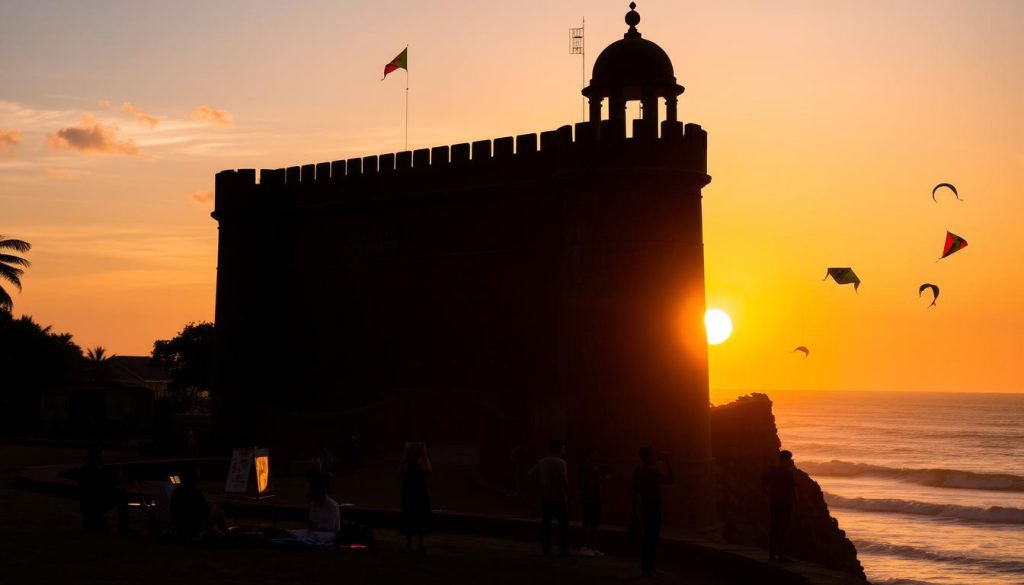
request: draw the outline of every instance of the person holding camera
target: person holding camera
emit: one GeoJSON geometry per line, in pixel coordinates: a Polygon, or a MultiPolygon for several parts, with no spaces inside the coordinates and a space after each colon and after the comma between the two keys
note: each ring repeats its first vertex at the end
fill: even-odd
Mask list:
{"type": "Polygon", "coordinates": [[[639,533],[641,540],[641,568],[643,576],[648,577],[654,574],[656,548],[660,538],[662,519],[662,501],[661,486],[674,483],[674,477],[668,453],[661,453],[656,456],[654,448],[648,445],[641,448],[639,454],[642,464],[634,471],[632,484],[633,502],[633,521],[635,530],[639,533]],[[662,465],[658,466],[659,460],[662,465]]]}

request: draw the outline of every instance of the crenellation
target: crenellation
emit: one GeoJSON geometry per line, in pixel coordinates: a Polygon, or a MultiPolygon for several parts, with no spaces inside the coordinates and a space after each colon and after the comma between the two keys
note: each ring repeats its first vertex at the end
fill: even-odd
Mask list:
{"type": "MultiPolygon", "coordinates": [[[[460,143],[451,146],[451,163],[456,164],[462,164],[470,162],[470,143],[460,143]]],[[[488,151],[489,149],[489,142],[488,144],[488,151]]]]}
{"type": "Polygon", "coordinates": [[[371,155],[362,158],[362,175],[373,175],[378,173],[378,155],[371,155]]]}
{"type": "Polygon", "coordinates": [[[236,174],[235,184],[238,188],[250,191],[256,186],[256,169],[239,169],[236,174]]]}
{"type": "Polygon", "coordinates": [[[300,175],[300,183],[307,183],[311,184],[315,182],[315,164],[307,164],[301,166],[300,175]]]}
{"type": "Polygon", "coordinates": [[[514,154],[514,138],[510,136],[498,138],[493,141],[493,157],[496,159],[502,159],[511,158],[514,154]]]}
{"type": "Polygon", "coordinates": [[[472,161],[489,160],[492,156],[492,144],[490,140],[479,140],[472,143],[472,161]]]}
{"type": "Polygon", "coordinates": [[[682,123],[683,122],[666,120],[661,122],[661,138],[666,141],[673,142],[681,140],[684,134],[684,127],[682,123]]]}
{"type": "Polygon", "coordinates": [[[412,165],[412,152],[407,150],[396,153],[396,170],[400,171],[409,169],[412,165]]]}
{"type": "Polygon", "coordinates": [[[449,164],[449,146],[443,146],[433,147],[431,150],[431,166],[439,166],[449,164]]]}
{"type": "Polygon", "coordinates": [[[422,170],[430,165],[430,149],[426,148],[421,149],[417,149],[413,151],[413,167],[418,170],[422,170]]]}
{"type": "Polygon", "coordinates": [[[521,155],[536,153],[538,147],[537,134],[534,133],[517,135],[515,144],[516,146],[515,155],[521,155]]]}
{"type": "Polygon", "coordinates": [[[332,183],[340,183],[346,175],[346,160],[336,160],[331,162],[331,179],[332,183]]]}
{"type": "Polygon", "coordinates": [[[346,165],[346,177],[351,177],[358,176],[362,174],[362,158],[353,158],[347,160],[346,165]]]}
{"type": "Polygon", "coordinates": [[[315,180],[319,183],[328,183],[331,177],[331,162],[322,162],[315,165],[315,180]]]}
{"type": "Polygon", "coordinates": [[[385,196],[389,194],[409,191],[409,171],[415,169],[417,178],[412,180],[419,191],[442,189],[452,181],[452,175],[443,169],[449,165],[456,165],[480,184],[503,181],[509,173],[546,173],[550,164],[559,159],[571,165],[602,165],[604,160],[614,161],[616,165],[635,164],[642,160],[648,165],[681,167],[702,172],[706,170],[707,134],[700,125],[665,120],[659,124],[661,137],[644,135],[651,127],[644,125],[636,125],[639,135],[619,140],[605,135],[613,126],[606,120],[599,123],[585,122],[562,126],[554,130],[426,148],[276,169],[262,169],[259,174],[259,198],[246,197],[241,193],[253,191],[244,185],[246,179],[257,185],[254,169],[243,177],[228,171],[218,175],[217,194],[225,202],[218,209],[243,205],[260,205],[262,201],[280,203],[289,201],[293,195],[297,202],[310,196],[305,186],[316,184],[315,197],[324,198],[343,192],[385,196]]]}
{"type": "Polygon", "coordinates": [[[260,179],[259,184],[270,187],[285,184],[285,174],[284,169],[260,169],[260,179]]]}

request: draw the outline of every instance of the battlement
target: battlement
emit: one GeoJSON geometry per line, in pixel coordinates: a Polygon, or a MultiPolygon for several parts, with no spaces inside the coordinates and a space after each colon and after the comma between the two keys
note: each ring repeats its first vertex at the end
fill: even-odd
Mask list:
{"type": "Polygon", "coordinates": [[[662,121],[660,136],[652,136],[638,119],[634,125],[634,136],[629,138],[608,121],[579,123],[549,131],[413,150],[273,169],[260,169],[258,179],[255,169],[224,170],[216,174],[216,200],[214,217],[229,211],[335,201],[365,201],[367,197],[384,199],[399,198],[439,191],[447,192],[478,188],[497,183],[524,182],[576,170],[597,170],[603,168],[662,168],[706,175],[707,134],[698,124],[662,121]]]}

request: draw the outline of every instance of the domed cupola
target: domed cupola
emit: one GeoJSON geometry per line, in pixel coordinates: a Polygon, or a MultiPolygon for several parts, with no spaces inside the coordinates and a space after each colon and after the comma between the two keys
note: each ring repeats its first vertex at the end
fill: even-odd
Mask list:
{"type": "Polygon", "coordinates": [[[612,43],[601,52],[594,63],[590,85],[581,91],[588,98],[591,122],[600,121],[603,100],[608,99],[609,124],[601,124],[616,134],[625,135],[625,111],[627,102],[639,100],[642,105],[642,119],[635,122],[635,130],[657,137],[658,99],[664,99],[666,106],[666,120],[673,123],[677,122],[677,98],[685,89],[676,82],[672,61],[662,48],[655,43],[644,38],[636,28],[640,21],[640,15],[635,11],[636,3],[629,3],[630,10],[624,18],[629,28],[622,39],[612,43]]]}

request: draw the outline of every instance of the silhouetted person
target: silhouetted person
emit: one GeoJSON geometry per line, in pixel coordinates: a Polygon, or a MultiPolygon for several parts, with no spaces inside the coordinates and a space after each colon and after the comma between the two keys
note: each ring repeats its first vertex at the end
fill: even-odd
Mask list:
{"type": "Polygon", "coordinates": [[[336,501],[328,495],[323,484],[311,486],[310,493],[309,516],[310,530],[320,532],[328,532],[337,533],[341,527],[340,510],[336,501]]]}
{"type": "Polygon", "coordinates": [[[425,553],[424,535],[427,530],[431,510],[426,478],[432,474],[432,467],[427,455],[425,443],[413,442],[406,445],[399,473],[402,482],[401,507],[401,531],[406,540],[405,552],[412,552],[412,539],[414,535],[418,537],[418,553],[425,553]]]}
{"type": "Polygon", "coordinates": [[[791,452],[783,449],[779,454],[779,464],[767,472],[763,478],[763,485],[768,494],[770,507],[769,560],[784,561],[790,560],[785,555],[785,548],[792,519],[794,506],[797,493],[796,489],[795,468],[791,452]]]}
{"type": "Polygon", "coordinates": [[[653,447],[645,446],[638,450],[642,465],[635,470],[632,482],[633,504],[633,517],[641,538],[641,568],[643,576],[650,576],[654,573],[656,550],[660,537],[662,521],[662,499],[661,486],[674,483],[674,476],[668,454],[662,453],[656,457],[653,447]],[[663,464],[664,470],[658,469],[657,464],[659,459],[663,464]]]}
{"type": "Polygon", "coordinates": [[[353,428],[351,432],[344,442],[344,453],[348,467],[352,471],[356,471],[359,467],[361,463],[361,447],[358,432],[353,428]]]}
{"type": "Polygon", "coordinates": [[[179,536],[188,540],[200,540],[215,530],[223,534],[227,532],[226,522],[222,511],[208,502],[199,485],[199,469],[190,467],[181,477],[182,483],[177,487],[172,495],[170,502],[171,519],[179,536]]]}
{"type": "Polygon", "coordinates": [[[186,432],[186,439],[187,457],[196,457],[199,451],[199,433],[193,428],[189,427],[186,432]]]}
{"type": "Polygon", "coordinates": [[[316,493],[321,492],[327,495],[331,494],[333,475],[325,469],[324,461],[319,455],[312,457],[310,469],[306,473],[306,479],[308,483],[308,497],[311,501],[316,493]]]}
{"type": "Polygon", "coordinates": [[[585,541],[580,553],[587,556],[604,556],[596,547],[596,537],[601,515],[601,487],[608,477],[601,474],[594,460],[596,448],[591,446],[585,453],[584,460],[578,470],[578,478],[581,506],[581,518],[585,541]]]}
{"type": "Polygon", "coordinates": [[[549,443],[549,454],[537,462],[528,474],[538,476],[542,491],[542,525],[541,542],[544,556],[550,556],[551,550],[550,532],[552,520],[557,519],[558,523],[560,555],[564,557],[569,556],[568,545],[568,488],[567,465],[563,458],[564,450],[563,440],[551,439],[549,443]]]}
{"type": "Polygon", "coordinates": [[[97,448],[92,448],[88,451],[86,464],[80,469],[78,477],[78,493],[83,522],[83,530],[87,532],[101,532],[106,530],[106,523],[103,515],[117,504],[118,496],[113,477],[110,471],[103,468],[101,450],[97,448]]]}

